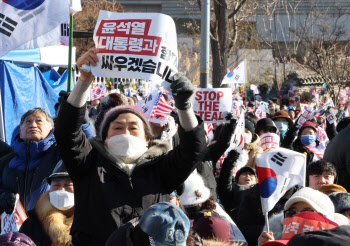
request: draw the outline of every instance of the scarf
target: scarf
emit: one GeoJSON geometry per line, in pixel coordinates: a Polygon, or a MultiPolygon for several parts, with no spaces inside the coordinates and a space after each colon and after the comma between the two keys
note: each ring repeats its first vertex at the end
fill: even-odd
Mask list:
{"type": "Polygon", "coordinates": [[[314,143],[310,145],[305,145],[304,143],[304,145],[307,149],[309,151],[313,153],[317,156],[318,159],[322,159],[323,157],[323,153],[319,150],[316,148],[316,142],[314,142],[314,143]]]}

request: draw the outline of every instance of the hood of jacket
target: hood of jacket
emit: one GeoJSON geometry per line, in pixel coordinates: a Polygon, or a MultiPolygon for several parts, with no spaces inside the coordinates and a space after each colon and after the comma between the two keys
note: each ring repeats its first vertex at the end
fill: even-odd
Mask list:
{"type": "Polygon", "coordinates": [[[35,141],[25,142],[20,138],[18,134],[14,141],[12,146],[13,150],[17,155],[10,161],[9,166],[10,167],[24,172],[26,168],[27,162],[27,158],[29,155],[29,172],[38,166],[42,157],[49,148],[53,146],[56,142],[54,135],[52,130],[50,134],[44,139],[39,141],[35,141]]]}
{"type": "Polygon", "coordinates": [[[70,234],[70,230],[73,222],[73,216],[68,217],[67,215],[72,209],[65,211],[61,211],[57,209],[51,204],[49,194],[49,190],[40,196],[36,204],[35,208],[35,212],[44,230],[50,238],[53,246],[68,246],[72,239],[70,234]]]}
{"type": "Polygon", "coordinates": [[[103,143],[103,142],[95,138],[91,138],[90,141],[93,147],[104,157],[130,176],[134,168],[138,165],[148,161],[156,158],[165,154],[169,151],[171,150],[171,148],[169,144],[160,140],[154,140],[149,142],[148,150],[138,158],[132,163],[127,164],[122,160],[110,152],[103,143]]]}
{"type": "Polygon", "coordinates": [[[249,143],[245,143],[244,145],[244,149],[249,150],[247,151],[253,150],[261,147],[258,147],[258,144],[260,140],[260,137],[256,134],[254,134],[253,138],[253,142],[249,143]]]}

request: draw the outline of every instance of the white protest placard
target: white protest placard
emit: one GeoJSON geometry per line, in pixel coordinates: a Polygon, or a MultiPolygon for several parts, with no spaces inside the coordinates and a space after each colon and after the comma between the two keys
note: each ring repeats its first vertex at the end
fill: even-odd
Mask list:
{"type": "Polygon", "coordinates": [[[332,107],[333,108],[328,108],[330,109],[326,112],[326,116],[329,123],[331,124],[335,123],[337,119],[338,119],[342,116],[343,112],[343,111],[337,109],[332,107]]]}
{"type": "Polygon", "coordinates": [[[306,121],[308,121],[313,114],[313,112],[312,105],[308,105],[306,109],[304,109],[304,111],[300,117],[298,121],[297,126],[298,128],[302,128],[301,127],[306,121]]]}
{"type": "Polygon", "coordinates": [[[300,104],[301,113],[303,114],[306,109],[308,108],[308,104],[300,104]]]}
{"type": "Polygon", "coordinates": [[[4,211],[1,216],[1,235],[4,234],[11,232],[15,232],[19,231],[20,228],[23,223],[27,218],[27,216],[24,209],[19,200],[19,194],[16,194],[16,198],[15,207],[13,213],[7,215],[4,211]]]}
{"type": "Polygon", "coordinates": [[[241,106],[240,102],[236,101],[238,100],[233,100],[232,103],[232,112],[236,115],[239,120],[240,117],[240,110],[241,106]]]}
{"type": "Polygon", "coordinates": [[[162,84],[169,91],[172,80],[172,76],[177,72],[178,64],[177,38],[175,25],[173,19],[169,16],[158,13],[116,13],[101,10],[94,31],[94,39],[95,45],[99,50],[98,57],[99,61],[95,67],[91,66],[91,71],[95,76],[121,78],[130,78],[150,80],[158,84],[162,84]]]}
{"type": "MultiPolygon", "coordinates": [[[[236,126],[235,131],[231,139],[231,142],[229,147],[216,163],[216,175],[217,177],[220,173],[224,159],[231,150],[235,149],[240,153],[244,152],[243,151],[244,143],[245,123],[245,110],[244,110],[240,113],[240,117],[238,121],[236,126]]],[[[235,175],[238,170],[245,165],[247,164],[245,163],[240,162],[241,165],[236,165],[233,170],[233,175],[235,175]]]]}
{"type": "Polygon", "coordinates": [[[197,114],[205,121],[203,122],[209,123],[224,122],[227,112],[231,112],[232,106],[232,97],[230,88],[218,88],[214,89],[210,88],[196,88],[195,92],[191,98],[191,100],[195,114],[197,114]]]}

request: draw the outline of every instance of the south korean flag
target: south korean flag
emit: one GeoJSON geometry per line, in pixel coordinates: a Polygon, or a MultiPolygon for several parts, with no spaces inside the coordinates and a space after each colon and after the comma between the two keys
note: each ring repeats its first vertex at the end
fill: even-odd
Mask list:
{"type": "Polygon", "coordinates": [[[36,48],[44,46],[51,45],[53,38],[60,38],[60,27],[61,23],[65,22],[69,16],[70,8],[70,0],[33,0],[29,1],[25,0],[8,0],[0,2],[0,57],[1,57],[13,50],[17,49],[30,41],[32,47],[25,47],[28,48],[36,48]],[[41,36],[48,33],[53,29],[57,29],[58,36],[47,35],[44,39],[31,42],[32,41],[41,36]]]}

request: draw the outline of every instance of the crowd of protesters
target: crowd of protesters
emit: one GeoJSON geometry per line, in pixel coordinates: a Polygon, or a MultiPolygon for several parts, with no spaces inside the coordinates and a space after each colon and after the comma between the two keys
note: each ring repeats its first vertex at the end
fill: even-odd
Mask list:
{"type": "MultiPolygon", "coordinates": [[[[235,149],[228,152],[219,173],[216,172],[216,163],[229,147],[238,122],[237,116],[229,112],[226,117],[226,123],[214,124],[214,138],[210,140],[208,126],[193,110],[190,99],[195,90],[191,82],[181,73],[176,74],[171,85],[171,91],[174,101],[166,100],[175,107],[166,124],[151,123],[135,103],[137,97],[129,98],[119,93],[112,93],[90,104],[89,113],[87,109],[87,98],[93,79],[92,73],[81,69],[79,79],[71,93],[62,92],[55,108],[56,114],[54,120],[44,109],[34,108],[24,114],[13,135],[11,146],[0,142],[0,212],[10,214],[14,211],[17,193],[28,216],[18,232],[11,232],[0,236],[0,245],[76,246],[87,245],[237,245],[348,245],[350,240],[350,178],[350,121],[348,117],[331,124],[324,116],[312,119],[297,128],[300,112],[287,105],[279,105],[276,100],[269,100],[267,117],[260,119],[255,116],[256,102],[245,99],[242,106],[249,112],[245,118],[244,148],[241,153],[235,149]],[[292,150],[306,155],[306,187],[295,186],[285,192],[268,215],[268,221],[263,213],[260,199],[259,180],[256,170],[256,156],[270,149],[259,141],[266,135],[278,140],[278,146],[292,150]],[[318,138],[319,127],[324,128],[328,141],[318,138]]],[[[91,49],[76,61],[79,69],[83,64],[96,66],[98,49],[91,49]]]]}

